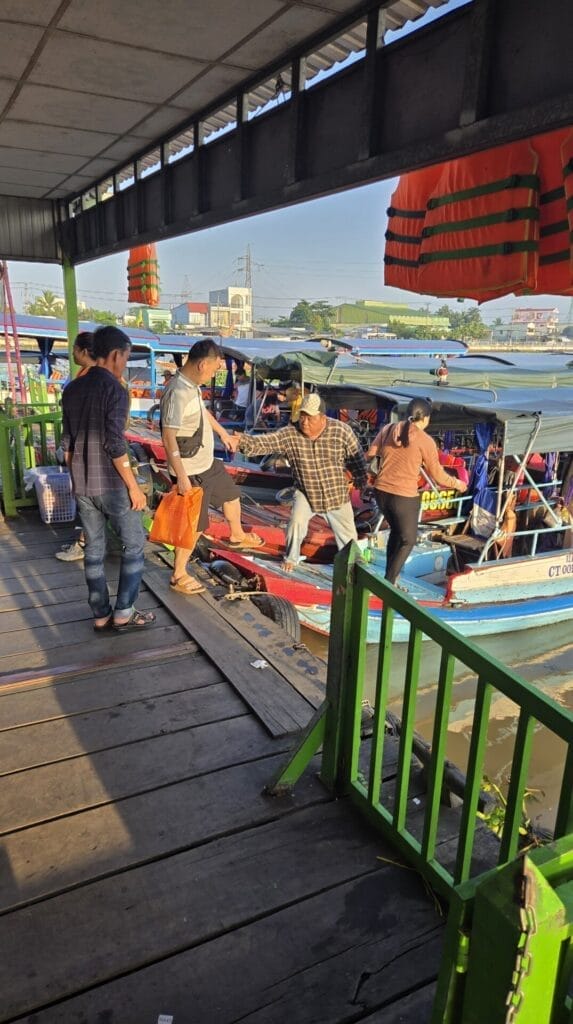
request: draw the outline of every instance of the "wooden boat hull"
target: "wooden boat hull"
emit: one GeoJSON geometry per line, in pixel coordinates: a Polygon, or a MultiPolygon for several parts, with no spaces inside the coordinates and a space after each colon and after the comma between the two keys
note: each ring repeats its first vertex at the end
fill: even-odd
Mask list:
{"type": "MultiPolygon", "coordinates": [[[[476,637],[491,636],[547,626],[573,619],[573,594],[549,598],[543,598],[536,601],[521,601],[500,605],[482,606],[478,608],[428,608],[439,620],[457,630],[465,637],[476,637]]],[[[330,608],[321,605],[309,606],[296,605],[301,624],[322,635],[328,636],[330,631],[330,608]]],[[[382,610],[369,610],[367,629],[367,644],[379,644],[382,610]]],[[[393,642],[408,642],[411,627],[406,620],[397,616],[394,623],[393,642]]]]}
{"type": "MultiPolygon", "coordinates": [[[[401,576],[401,582],[407,587],[409,596],[441,621],[467,636],[489,636],[541,627],[573,619],[573,569],[573,551],[556,552],[527,559],[510,559],[477,567],[471,567],[451,578],[447,592],[423,578],[434,570],[441,570],[448,547],[427,542],[418,546],[401,576]],[[491,586],[485,587],[487,572],[491,571],[491,586]],[[452,592],[458,595],[453,604],[449,599],[452,592]]],[[[316,632],[328,636],[330,628],[332,566],[300,564],[292,573],[285,573],[278,564],[232,552],[226,553],[221,550],[218,555],[229,559],[247,576],[254,577],[258,588],[288,599],[296,606],[301,623],[316,632]]],[[[367,643],[379,643],[382,603],[372,597],[369,603],[367,643]]],[[[398,643],[409,639],[409,624],[397,615],[392,638],[398,643]]],[[[373,551],[375,561],[370,568],[381,577],[384,571],[384,552],[373,551]]]]}

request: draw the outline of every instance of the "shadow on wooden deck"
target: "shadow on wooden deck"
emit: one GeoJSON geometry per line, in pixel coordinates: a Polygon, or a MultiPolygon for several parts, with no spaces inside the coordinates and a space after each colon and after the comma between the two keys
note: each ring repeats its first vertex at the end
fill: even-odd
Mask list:
{"type": "MultiPolygon", "coordinates": [[[[93,636],[80,563],[62,564],[53,558],[67,531],[49,529],[31,514],[1,528],[0,613],[2,660],[0,679],[1,862],[0,883],[0,1020],[66,1024],[217,1024],[420,1023],[428,1021],[439,960],[443,922],[419,875],[405,867],[345,801],[332,801],[316,777],[316,764],[289,796],[274,799],[262,793],[292,741],[292,735],[320,700],[325,668],[304,650],[297,650],[247,606],[218,615],[212,595],[189,599],[168,593],[168,570],[150,566],[139,604],[157,611],[157,624],[143,634],[104,639],[93,636]],[[268,671],[252,668],[257,643],[270,653],[268,671]]],[[[396,758],[390,748],[384,769],[385,784],[391,786],[396,758]]],[[[441,839],[448,844],[455,830],[445,814],[441,839]]]]}

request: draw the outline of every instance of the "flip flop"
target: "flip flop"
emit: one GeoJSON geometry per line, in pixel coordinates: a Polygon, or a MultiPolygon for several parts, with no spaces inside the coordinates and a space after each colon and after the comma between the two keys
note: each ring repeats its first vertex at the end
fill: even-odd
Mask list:
{"type": "Polygon", "coordinates": [[[257,549],[265,545],[265,540],[255,533],[252,532],[244,535],[246,536],[240,541],[227,541],[226,543],[228,548],[232,550],[246,550],[257,549]]]}
{"type": "Polygon", "coordinates": [[[201,593],[205,591],[205,587],[192,577],[187,575],[174,581],[170,580],[170,589],[189,596],[201,593]]]}
{"type": "Polygon", "coordinates": [[[133,631],[140,631],[152,625],[155,621],[155,614],[150,611],[141,611],[134,609],[130,617],[125,623],[117,624],[114,622],[112,628],[117,633],[125,633],[133,631]]]}

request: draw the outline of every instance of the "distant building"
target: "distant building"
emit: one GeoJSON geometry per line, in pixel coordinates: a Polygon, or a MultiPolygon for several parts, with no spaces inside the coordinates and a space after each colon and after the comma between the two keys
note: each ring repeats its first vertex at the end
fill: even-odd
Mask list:
{"type": "Polygon", "coordinates": [[[252,326],[252,290],[244,287],[233,286],[209,292],[210,322],[211,326],[240,332],[250,330],[252,326]]]}
{"type": "Polygon", "coordinates": [[[511,326],[525,327],[526,331],[526,337],[530,338],[551,337],[555,337],[559,332],[559,308],[546,309],[526,308],[518,308],[513,311],[512,317],[511,326]]]}
{"type": "Polygon", "coordinates": [[[171,311],[168,309],[153,308],[142,306],[138,311],[138,324],[152,331],[159,325],[169,330],[171,326],[171,311]]]}
{"type": "Polygon", "coordinates": [[[404,304],[395,304],[374,300],[360,300],[355,303],[343,303],[335,308],[335,323],[340,325],[368,327],[375,324],[381,331],[388,327],[389,322],[393,321],[412,328],[425,328],[447,334],[450,327],[449,318],[433,315],[424,310],[412,310],[404,304]]]}
{"type": "Polygon", "coordinates": [[[492,331],[491,342],[498,344],[509,344],[518,342],[523,344],[527,339],[527,325],[519,323],[507,323],[499,325],[492,326],[492,331]]]}
{"type": "Polygon", "coordinates": [[[200,302],[186,302],[171,308],[171,323],[174,328],[184,328],[201,329],[209,326],[209,304],[200,302]]]}

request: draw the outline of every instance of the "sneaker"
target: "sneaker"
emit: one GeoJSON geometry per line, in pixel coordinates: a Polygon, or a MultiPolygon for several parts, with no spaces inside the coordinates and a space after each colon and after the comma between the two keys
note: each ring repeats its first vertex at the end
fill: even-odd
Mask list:
{"type": "Polygon", "coordinates": [[[78,541],[64,546],[63,546],[61,550],[55,553],[56,558],[62,561],[75,561],[84,559],[84,548],[78,541]]]}

